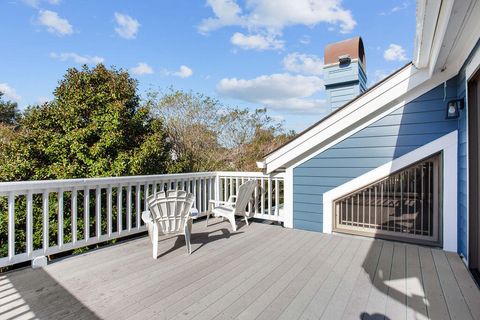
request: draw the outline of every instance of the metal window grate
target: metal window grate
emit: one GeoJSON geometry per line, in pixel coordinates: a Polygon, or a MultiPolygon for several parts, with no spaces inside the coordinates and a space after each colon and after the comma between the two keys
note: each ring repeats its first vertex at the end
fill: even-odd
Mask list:
{"type": "Polygon", "coordinates": [[[334,202],[335,217],[334,226],[335,231],[361,234],[373,236],[402,238],[408,241],[421,242],[439,242],[439,236],[439,170],[440,154],[421,161],[370,185],[339,199],[334,202]]]}

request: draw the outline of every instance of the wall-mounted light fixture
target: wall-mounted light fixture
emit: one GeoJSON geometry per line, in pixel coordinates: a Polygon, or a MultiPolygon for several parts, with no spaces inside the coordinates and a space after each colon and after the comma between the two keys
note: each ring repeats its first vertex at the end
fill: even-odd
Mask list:
{"type": "Polygon", "coordinates": [[[460,114],[460,110],[464,108],[464,99],[457,99],[453,100],[449,100],[447,104],[446,119],[455,119],[459,118],[460,114]]]}

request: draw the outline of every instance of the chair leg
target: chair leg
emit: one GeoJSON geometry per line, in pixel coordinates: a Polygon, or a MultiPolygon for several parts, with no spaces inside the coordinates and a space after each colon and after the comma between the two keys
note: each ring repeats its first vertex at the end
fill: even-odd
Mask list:
{"type": "Polygon", "coordinates": [[[245,216],[245,221],[247,226],[249,226],[248,218],[249,217],[245,216]]]}
{"type": "Polygon", "coordinates": [[[207,211],[206,218],[206,227],[208,227],[209,218],[211,213],[210,211],[207,211]]]}
{"type": "Polygon", "coordinates": [[[191,254],[191,246],[190,239],[191,227],[188,222],[185,227],[184,233],[185,239],[186,244],[187,254],[191,254]]]}
{"type": "Polygon", "coordinates": [[[231,224],[232,225],[232,229],[234,232],[237,231],[237,228],[235,220],[235,216],[232,214],[233,215],[229,215],[227,218],[231,224]]]}
{"type": "Polygon", "coordinates": [[[153,259],[157,259],[158,255],[158,244],[159,240],[158,229],[155,225],[153,228],[152,245],[153,243],[153,254],[152,252],[153,259]]]}

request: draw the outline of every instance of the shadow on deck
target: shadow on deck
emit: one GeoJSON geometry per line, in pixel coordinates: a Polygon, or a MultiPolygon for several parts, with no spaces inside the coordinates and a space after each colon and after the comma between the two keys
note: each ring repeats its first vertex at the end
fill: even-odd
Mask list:
{"type": "Polygon", "coordinates": [[[164,238],[159,244],[159,259],[151,259],[151,246],[147,237],[137,239],[52,263],[43,269],[35,270],[28,268],[0,275],[0,319],[217,319],[421,319],[480,319],[480,293],[458,255],[425,247],[365,238],[323,234],[283,228],[279,226],[260,223],[240,227],[238,232],[231,233],[227,222],[217,222],[205,229],[203,220],[193,225],[191,256],[185,253],[184,238],[164,238]]]}

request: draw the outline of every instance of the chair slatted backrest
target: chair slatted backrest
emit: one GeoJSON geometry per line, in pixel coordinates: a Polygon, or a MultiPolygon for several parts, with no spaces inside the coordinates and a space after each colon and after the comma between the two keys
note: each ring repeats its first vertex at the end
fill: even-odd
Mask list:
{"type": "Polygon", "coordinates": [[[257,180],[249,180],[241,185],[239,188],[236,201],[235,204],[235,214],[245,214],[246,212],[246,208],[251,198],[257,184],[257,180]]]}
{"type": "Polygon", "coordinates": [[[164,192],[162,191],[147,198],[148,205],[154,221],[158,222],[164,234],[173,234],[182,233],[185,222],[188,217],[195,198],[193,194],[182,191],[170,191],[164,192]]]}

